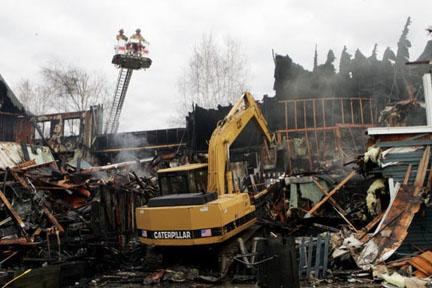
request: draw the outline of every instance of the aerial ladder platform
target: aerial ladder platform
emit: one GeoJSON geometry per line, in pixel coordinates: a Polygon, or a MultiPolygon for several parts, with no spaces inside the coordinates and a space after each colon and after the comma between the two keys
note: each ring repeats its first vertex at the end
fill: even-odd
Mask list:
{"type": "Polygon", "coordinates": [[[116,53],[113,57],[112,62],[114,64],[119,68],[119,72],[116,87],[114,93],[113,101],[107,118],[105,124],[105,134],[111,134],[117,132],[119,125],[119,120],[128,88],[133,72],[133,70],[146,69],[151,66],[152,60],[147,57],[147,50],[136,43],[129,42],[124,46],[116,46],[116,53]]]}

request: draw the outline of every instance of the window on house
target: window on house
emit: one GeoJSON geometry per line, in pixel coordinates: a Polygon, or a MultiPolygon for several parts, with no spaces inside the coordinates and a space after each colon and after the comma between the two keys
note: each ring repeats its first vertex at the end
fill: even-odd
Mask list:
{"type": "Polygon", "coordinates": [[[65,137],[74,136],[78,136],[80,132],[80,124],[81,120],[78,118],[74,118],[72,119],[65,119],[63,122],[63,136],[65,137]]]}
{"type": "Polygon", "coordinates": [[[35,140],[42,139],[42,135],[45,138],[50,138],[51,134],[51,121],[40,121],[42,122],[37,122],[37,127],[38,125],[40,132],[43,134],[41,135],[37,129],[35,132],[35,140]]]}

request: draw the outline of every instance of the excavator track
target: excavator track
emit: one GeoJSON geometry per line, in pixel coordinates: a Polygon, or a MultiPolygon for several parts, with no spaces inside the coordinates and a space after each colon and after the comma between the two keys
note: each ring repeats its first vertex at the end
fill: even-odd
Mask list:
{"type": "Polygon", "coordinates": [[[262,226],[258,224],[254,224],[253,226],[241,233],[236,237],[234,237],[226,242],[221,248],[219,252],[218,258],[220,267],[220,275],[221,279],[225,278],[229,271],[234,261],[234,257],[241,253],[241,250],[239,244],[239,238],[247,246],[253,238],[257,236],[261,232],[262,226]]]}
{"type": "Polygon", "coordinates": [[[212,245],[196,247],[197,246],[185,247],[179,251],[177,247],[159,247],[147,246],[147,250],[144,262],[150,267],[147,267],[150,271],[162,268],[179,265],[194,266],[200,267],[204,273],[199,277],[203,282],[218,283],[224,281],[235,263],[234,258],[242,253],[239,243],[240,238],[246,247],[251,246],[252,239],[258,236],[262,237],[262,226],[257,223],[252,226],[231,239],[224,242],[217,246],[212,245]]]}

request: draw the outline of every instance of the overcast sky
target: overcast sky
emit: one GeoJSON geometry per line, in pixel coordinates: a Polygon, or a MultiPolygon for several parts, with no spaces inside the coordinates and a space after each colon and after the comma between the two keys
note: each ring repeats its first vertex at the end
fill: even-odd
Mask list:
{"type": "Polygon", "coordinates": [[[120,130],[129,131],[166,128],[175,110],[178,96],[176,82],[191,53],[192,49],[204,33],[210,33],[219,38],[229,37],[239,40],[249,61],[252,74],[250,79],[251,91],[257,99],[264,94],[275,95],[272,89],[274,64],[272,58],[272,48],[276,53],[290,55],[293,60],[310,70],[313,63],[314,45],[318,44],[319,62],[324,62],[328,49],[333,49],[337,58],[345,44],[352,55],[357,47],[368,56],[376,42],[381,54],[388,45],[396,51],[396,45],[407,17],[412,16],[409,38],[414,46],[410,50],[412,60],[420,54],[430,37],[426,35],[425,28],[432,24],[432,0],[416,1],[396,0],[380,1],[376,0],[278,1],[200,0],[110,1],[104,0],[68,1],[62,0],[38,1],[2,0],[0,4],[0,72],[12,88],[22,79],[36,80],[41,66],[55,58],[90,70],[103,72],[113,87],[119,71],[111,64],[115,33],[122,27],[129,36],[138,26],[150,44],[150,53],[153,63],[149,70],[135,72],[132,78],[121,118],[120,130]]]}

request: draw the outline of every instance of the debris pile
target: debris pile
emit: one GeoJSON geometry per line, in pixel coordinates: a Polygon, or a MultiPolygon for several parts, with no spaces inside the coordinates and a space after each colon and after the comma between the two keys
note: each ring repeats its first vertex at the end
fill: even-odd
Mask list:
{"type": "Polygon", "coordinates": [[[350,164],[356,164],[351,171],[342,177],[326,174],[311,173],[281,177],[277,185],[272,186],[271,197],[267,204],[271,217],[264,216],[259,219],[261,223],[269,228],[272,234],[279,237],[294,236],[296,240],[300,278],[318,285],[322,283],[345,282],[373,285],[383,282],[386,287],[425,287],[430,284],[430,277],[432,273],[432,229],[430,225],[432,213],[430,201],[431,197],[432,175],[431,158],[432,130],[428,125],[414,127],[374,128],[368,129],[369,137],[367,151],[350,164]]]}
{"type": "MultiPolygon", "coordinates": [[[[428,225],[432,211],[429,207],[432,178],[431,160],[432,130],[400,127],[391,133],[380,134],[369,128],[369,146],[366,152],[357,159],[354,169],[342,177],[328,174],[277,175],[268,188],[265,196],[255,197],[259,221],[273,240],[294,239],[295,252],[285,247],[276,255],[290,251],[290,259],[298,259],[298,279],[318,285],[343,281],[373,285],[383,282],[398,287],[426,287],[432,272],[432,247],[430,243],[432,232],[428,225]]],[[[89,284],[96,287],[101,285],[177,283],[213,282],[213,278],[201,274],[204,270],[183,266],[171,266],[159,261],[157,270],[148,269],[148,258],[143,262],[145,248],[135,245],[134,210],[159,193],[154,178],[139,177],[139,164],[152,161],[147,159],[93,167],[83,164],[81,170],[70,164],[58,165],[49,152],[36,150],[24,158],[10,146],[1,146],[10,152],[2,156],[0,199],[2,203],[0,210],[0,243],[2,250],[0,264],[6,269],[2,279],[6,281],[16,276],[16,272],[52,264],[67,263],[81,260],[87,263],[98,263],[94,272],[101,271],[89,284]],[[118,267],[119,271],[113,272],[112,267],[118,267]]],[[[269,254],[263,260],[258,255],[264,251],[241,245],[232,260],[237,268],[231,272],[230,279],[241,282],[260,281],[263,271],[282,259],[269,254]]],[[[251,175],[242,175],[250,181],[248,190],[262,182],[251,175]]]]}
{"type": "Polygon", "coordinates": [[[54,264],[68,263],[81,260],[89,265],[97,260],[97,266],[119,264],[121,257],[127,258],[122,251],[131,251],[134,245],[135,231],[135,207],[144,206],[148,199],[157,195],[159,189],[155,180],[139,176],[140,161],[134,161],[102,166],[79,169],[69,164],[59,166],[50,153],[45,151],[49,161],[43,161],[41,157],[30,160],[19,161],[23,155],[18,148],[15,152],[12,148],[19,144],[10,143],[1,145],[3,155],[0,173],[0,244],[1,248],[0,265],[5,269],[1,281],[10,279],[16,271],[54,264]],[[17,165],[9,166],[12,162],[22,162],[17,165]]]}
{"type": "Polygon", "coordinates": [[[374,276],[398,287],[426,287],[427,279],[431,274],[427,272],[430,264],[428,258],[432,247],[430,243],[431,236],[427,227],[421,228],[430,213],[430,197],[432,180],[431,157],[431,148],[432,140],[429,127],[402,127],[398,129],[392,128],[385,131],[380,128],[369,129],[370,145],[367,151],[359,161],[359,170],[371,183],[365,199],[368,217],[371,221],[365,227],[356,233],[343,231],[334,236],[332,258],[340,261],[352,259],[361,270],[372,271],[374,276]]]}

